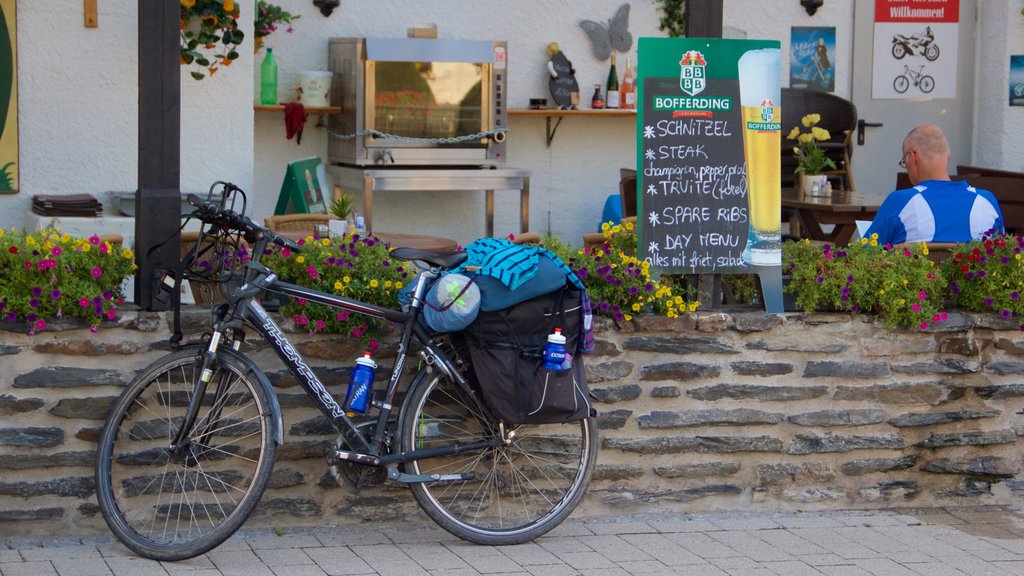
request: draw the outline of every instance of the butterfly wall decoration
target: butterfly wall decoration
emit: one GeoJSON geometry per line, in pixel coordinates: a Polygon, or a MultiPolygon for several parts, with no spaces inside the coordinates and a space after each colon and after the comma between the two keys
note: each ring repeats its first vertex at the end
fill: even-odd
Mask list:
{"type": "Polygon", "coordinates": [[[590,41],[592,52],[598,60],[605,60],[609,58],[613,49],[619,52],[626,52],[630,50],[633,40],[632,35],[628,30],[628,20],[630,5],[626,3],[619,7],[615,14],[608,22],[607,26],[601,23],[590,20],[580,20],[579,25],[586,33],[590,41]]]}

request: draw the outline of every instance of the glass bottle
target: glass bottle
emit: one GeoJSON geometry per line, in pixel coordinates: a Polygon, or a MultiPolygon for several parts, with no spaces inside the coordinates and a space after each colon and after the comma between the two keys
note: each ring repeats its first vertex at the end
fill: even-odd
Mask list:
{"type": "Polygon", "coordinates": [[[620,90],[616,67],[616,57],[613,53],[611,56],[611,63],[606,88],[606,102],[605,107],[611,109],[616,109],[620,107],[620,90]]]}
{"type": "Polygon", "coordinates": [[[594,86],[595,90],[592,99],[591,107],[594,109],[604,109],[604,100],[601,94],[601,84],[595,84],[594,86]]]}
{"type": "Polygon", "coordinates": [[[620,90],[620,107],[623,109],[636,109],[636,101],[635,80],[632,71],[629,57],[627,55],[627,64],[620,90]]]}

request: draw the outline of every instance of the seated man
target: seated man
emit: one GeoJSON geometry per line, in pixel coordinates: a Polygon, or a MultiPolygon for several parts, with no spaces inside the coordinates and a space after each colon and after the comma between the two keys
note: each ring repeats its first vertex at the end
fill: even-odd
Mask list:
{"type": "Polygon", "coordinates": [[[973,188],[965,181],[950,181],[948,166],[951,156],[946,138],[938,126],[927,124],[915,128],[906,137],[902,146],[903,155],[898,165],[906,169],[913,187],[894,191],[885,199],[864,237],[871,238],[873,234],[878,234],[877,242],[881,245],[905,242],[964,242],[979,238],[988,230],[1003,232],[1003,217],[997,200],[990,191],[973,188]]]}

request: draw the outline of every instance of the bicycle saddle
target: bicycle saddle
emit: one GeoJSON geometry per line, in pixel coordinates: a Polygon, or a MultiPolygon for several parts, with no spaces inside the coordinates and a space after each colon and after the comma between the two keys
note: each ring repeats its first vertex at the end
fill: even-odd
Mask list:
{"type": "Polygon", "coordinates": [[[464,251],[445,253],[437,253],[413,248],[403,247],[393,249],[390,253],[391,257],[399,260],[406,261],[418,260],[447,269],[455,268],[467,260],[468,254],[464,251]]]}

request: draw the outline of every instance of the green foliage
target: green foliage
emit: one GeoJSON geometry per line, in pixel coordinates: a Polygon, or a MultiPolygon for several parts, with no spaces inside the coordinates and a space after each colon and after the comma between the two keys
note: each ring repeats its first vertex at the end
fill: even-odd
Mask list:
{"type": "Polygon", "coordinates": [[[25,322],[30,333],[45,330],[47,320],[67,316],[84,318],[96,330],[102,320],[114,320],[118,308],[124,301],[120,284],[136,270],[132,250],[101,241],[96,235],[89,238],[74,238],[52,227],[29,234],[16,230],[6,232],[0,229],[0,315],[6,322],[25,322]]]}
{"type": "Polygon", "coordinates": [[[181,35],[180,50],[180,60],[183,65],[188,65],[194,68],[190,73],[195,80],[202,80],[208,72],[212,77],[221,67],[228,66],[240,56],[236,49],[244,39],[244,33],[238,28],[239,9],[235,0],[181,0],[180,19],[181,35]]]}
{"type": "MultiPolygon", "coordinates": [[[[362,237],[357,234],[324,238],[315,238],[311,236],[300,242],[302,250],[297,253],[276,246],[261,261],[286,281],[318,290],[385,307],[397,307],[397,292],[411,281],[412,275],[404,264],[389,259],[389,246],[373,235],[362,237]]],[[[342,333],[365,339],[384,328],[385,322],[323,305],[296,299],[281,307],[280,314],[292,317],[296,327],[305,327],[312,333],[319,332],[342,333]]]]}
{"type": "Polygon", "coordinates": [[[254,24],[254,32],[258,40],[261,39],[275,31],[282,25],[288,25],[287,31],[292,32],[291,24],[294,20],[298,19],[302,16],[283,10],[280,6],[266,2],[265,0],[259,0],[257,4],[257,12],[254,24]]]}
{"type": "Polygon", "coordinates": [[[1021,236],[1007,235],[997,235],[961,245],[943,264],[942,268],[949,279],[949,286],[952,300],[958,307],[969,311],[998,313],[1003,318],[1016,318],[1024,331],[1024,300],[1021,296],[1024,291],[1024,261],[1021,254],[1024,241],[1021,236]]]}
{"type": "Polygon", "coordinates": [[[947,283],[939,268],[928,258],[923,246],[887,248],[879,246],[874,240],[853,244],[845,248],[813,244],[805,240],[783,242],[783,272],[793,278],[786,291],[796,294],[797,305],[808,313],[818,310],[835,310],[853,313],[875,313],[887,327],[901,326],[925,328],[946,318],[946,313],[940,309],[947,292],[947,283]]]}
{"type": "Polygon", "coordinates": [[[659,29],[667,33],[669,37],[684,37],[685,33],[686,11],[685,13],[686,0],[654,0],[663,14],[659,20],[659,29]]]}
{"type": "Polygon", "coordinates": [[[353,198],[350,194],[342,193],[339,197],[333,200],[330,206],[330,212],[335,216],[343,220],[346,220],[353,210],[353,198]]]}

